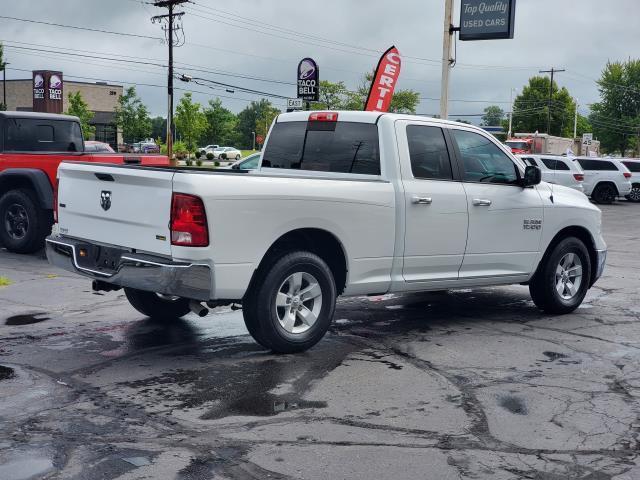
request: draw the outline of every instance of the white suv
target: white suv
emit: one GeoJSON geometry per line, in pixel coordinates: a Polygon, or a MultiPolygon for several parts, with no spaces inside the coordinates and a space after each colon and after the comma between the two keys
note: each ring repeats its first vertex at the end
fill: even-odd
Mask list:
{"type": "Polygon", "coordinates": [[[625,197],[630,201],[635,202],[640,202],[640,159],[622,159],[622,164],[627,167],[631,174],[632,191],[625,197]]]}
{"type": "Polygon", "coordinates": [[[583,180],[584,182],[584,172],[578,163],[573,161],[571,157],[550,155],[518,155],[526,164],[539,167],[542,173],[542,179],[548,183],[557,184],[569,187],[584,193],[583,180]]]}
{"type": "Polygon", "coordinates": [[[632,188],[630,179],[632,174],[618,159],[608,158],[578,157],[574,161],[580,164],[585,174],[583,185],[585,194],[593,199],[596,203],[603,204],[610,204],[618,197],[630,195],[632,188]]]}

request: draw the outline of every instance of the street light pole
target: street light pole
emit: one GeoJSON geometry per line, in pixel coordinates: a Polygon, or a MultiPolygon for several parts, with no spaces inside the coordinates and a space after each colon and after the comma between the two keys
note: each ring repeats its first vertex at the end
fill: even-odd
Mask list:
{"type": "Polygon", "coordinates": [[[509,123],[507,135],[507,138],[511,138],[512,132],[512,128],[513,108],[513,93],[518,90],[515,88],[511,88],[510,93],[510,106],[509,119],[509,123]]]}
{"type": "Polygon", "coordinates": [[[4,62],[3,67],[3,108],[8,111],[6,96],[6,67],[9,63],[4,62]]]}
{"type": "Polygon", "coordinates": [[[255,146],[256,148],[256,135],[255,131],[252,131],[253,139],[253,151],[257,150],[256,149],[255,146]]]}
{"type": "Polygon", "coordinates": [[[578,110],[578,104],[576,101],[575,108],[574,117],[574,121],[573,138],[575,139],[577,135],[577,128],[578,110]]]}
{"type": "Polygon", "coordinates": [[[440,118],[444,119],[448,118],[449,79],[449,75],[451,66],[451,54],[452,26],[453,0],[445,0],[444,30],[443,35],[442,71],[441,86],[440,111],[440,118]]]}

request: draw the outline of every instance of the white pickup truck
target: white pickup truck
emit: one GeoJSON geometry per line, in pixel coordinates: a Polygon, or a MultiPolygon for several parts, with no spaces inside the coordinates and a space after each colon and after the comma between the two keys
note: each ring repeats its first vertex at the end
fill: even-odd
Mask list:
{"type": "Polygon", "coordinates": [[[241,302],[247,329],[258,343],[279,353],[307,350],[321,339],[331,324],[337,296],[437,290],[507,284],[528,284],[534,303],[546,312],[560,314],[574,311],[603,271],[607,249],[601,234],[601,213],[583,194],[568,188],[540,183],[540,169],[525,165],[485,131],[469,125],[410,115],[343,112],[296,112],[279,115],[270,130],[259,168],[255,171],[172,168],[65,163],[59,168],[58,229],[46,242],[49,262],[93,279],[93,289],[108,291],[123,287],[132,307],[149,316],[181,316],[193,311],[203,316],[216,305],[241,302]]]}

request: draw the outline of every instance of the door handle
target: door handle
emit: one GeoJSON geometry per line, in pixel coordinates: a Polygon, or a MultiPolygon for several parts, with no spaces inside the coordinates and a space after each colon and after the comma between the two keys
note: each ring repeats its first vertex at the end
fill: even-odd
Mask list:
{"type": "Polygon", "coordinates": [[[413,204],[419,204],[428,205],[432,204],[432,198],[430,197],[424,197],[412,196],[411,200],[413,204]]]}
{"type": "Polygon", "coordinates": [[[491,200],[487,199],[480,199],[476,198],[472,200],[473,205],[476,206],[489,206],[492,204],[491,200]]]}

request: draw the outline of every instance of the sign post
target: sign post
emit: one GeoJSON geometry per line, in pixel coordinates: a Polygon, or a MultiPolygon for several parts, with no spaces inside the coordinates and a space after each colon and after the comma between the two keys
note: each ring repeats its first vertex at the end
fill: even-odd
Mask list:
{"type": "Polygon", "coordinates": [[[313,101],[316,102],[319,100],[319,69],[317,64],[312,58],[304,58],[299,63],[297,71],[297,98],[303,101],[307,102],[307,109],[309,109],[309,102],[313,101]]]}

